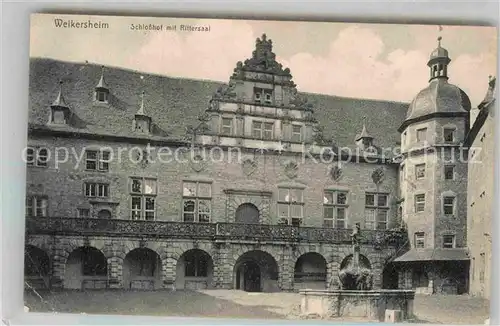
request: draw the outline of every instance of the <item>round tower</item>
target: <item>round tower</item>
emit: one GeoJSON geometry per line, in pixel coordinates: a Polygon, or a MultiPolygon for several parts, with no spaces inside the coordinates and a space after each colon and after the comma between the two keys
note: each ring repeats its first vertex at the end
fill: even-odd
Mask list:
{"type": "Polygon", "coordinates": [[[448,82],[448,67],[451,60],[446,49],[441,46],[441,37],[438,37],[438,46],[431,54],[427,65],[430,70],[429,85],[419,92],[410,104],[406,118],[400,128],[403,157],[400,170],[402,205],[402,217],[408,229],[411,246],[418,249],[433,248],[451,248],[466,247],[466,197],[467,175],[466,154],[462,144],[469,127],[469,113],[471,106],[469,98],[463,90],[448,82]]]}

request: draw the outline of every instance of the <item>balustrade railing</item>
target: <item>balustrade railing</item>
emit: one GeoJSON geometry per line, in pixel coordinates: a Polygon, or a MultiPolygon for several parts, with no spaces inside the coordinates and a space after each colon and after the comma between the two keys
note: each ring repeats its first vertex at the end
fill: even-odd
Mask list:
{"type": "MultiPolygon", "coordinates": [[[[129,236],[143,236],[167,238],[182,238],[224,240],[246,240],[299,242],[303,241],[310,242],[350,243],[352,229],[341,229],[310,227],[300,227],[284,225],[241,224],[233,223],[196,223],[165,221],[142,221],[111,219],[76,218],[29,217],[26,220],[26,230],[28,234],[90,235],[129,236]]],[[[387,242],[387,239],[399,239],[401,232],[385,230],[361,230],[360,243],[378,243],[387,242]]]]}

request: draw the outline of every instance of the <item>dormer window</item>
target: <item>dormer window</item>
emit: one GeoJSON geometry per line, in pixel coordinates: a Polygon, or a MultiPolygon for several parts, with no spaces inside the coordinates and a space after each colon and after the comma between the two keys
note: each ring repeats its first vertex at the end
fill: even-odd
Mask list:
{"type": "Polygon", "coordinates": [[[104,103],[108,103],[109,95],[109,89],[104,79],[104,66],[102,66],[101,69],[101,74],[100,79],[98,83],[95,88],[95,99],[97,102],[104,103]]]}
{"type": "Polygon", "coordinates": [[[108,97],[109,93],[107,90],[103,89],[100,89],[96,90],[96,100],[97,102],[106,103],[108,102],[108,97]]]}
{"type": "Polygon", "coordinates": [[[53,110],[52,118],[51,123],[56,124],[67,124],[66,119],[64,111],[58,110],[53,110]]]}

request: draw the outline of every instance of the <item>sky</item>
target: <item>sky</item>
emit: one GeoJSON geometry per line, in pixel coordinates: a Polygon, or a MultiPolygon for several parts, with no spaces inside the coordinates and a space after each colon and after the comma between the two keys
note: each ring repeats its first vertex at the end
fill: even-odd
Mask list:
{"type": "Polygon", "coordinates": [[[165,18],[110,16],[33,15],[31,19],[30,57],[42,57],[75,62],[89,62],[175,77],[179,77],[227,82],[237,62],[249,58],[255,47],[255,39],[265,33],[273,42],[273,50],[279,62],[290,69],[299,91],[349,97],[409,102],[428,84],[429,70],[426,64],[433,49],[437,47],[437,37],[442,36],[442,46],[448,50],[452,60],[448,71],[449,81],[463,89],[469,96],[474,108],[480,103],[486,93],[489,75],[497,75],[497,32],[495,27],[461,26],[442,26],[441,32],[438,25],[418,25],[268,21],[165,18]],[[210,32],[144,31],[131,30],[130,24],[149,24],[210,26],[210,32]],[[108,29],[56,28],[54,22],[55,18],[78,21],[104,22],[110,24],[108,29]]]}

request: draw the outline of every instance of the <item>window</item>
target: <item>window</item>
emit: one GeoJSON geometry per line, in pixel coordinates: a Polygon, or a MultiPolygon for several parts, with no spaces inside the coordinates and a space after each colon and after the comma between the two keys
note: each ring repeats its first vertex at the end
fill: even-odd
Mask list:
{"type": "Polygon", "coordinates": [[[264,99],[266,104],[272,104],[272,92],[270,91],[265,91],[264,94],[265,98],[264,99]]]}
{"type": "Polygon", "coordinates": [[[347,192],[343,191],[325,191],[324,194],[323,204],[324,206],[324,227],[333,228],[331,227],[340,228],[347,228],[347,192]]]}
{"type": "Polygon", "coordinates": [[[443,248],[454,248],[455,246],[455,235],[444,235],[443,238],[443,248]]]}
{"type": "Polygon", "coordinates": [[[296,142],[301,142],[302,140],[302,126],[300,125],[292,125],[292,136],[291,141],[296,142]]]}
{"type": "Polygon", "coordinates": [[[98,183],[85,183],[84,186],[84,193],[86,197],[92,197],[105,198],[109,197],[109,186],[108,184],[98,183]]]}
{"type": "Polygon", "coordinates": [[[416,134],[417,138],[417,142],[421,142],[426,141],[427,137],[427,128],[420,128],[422,129],[417,129],[416,134]]]}
{"type": "Polygon", "coordinates": [[[100,89],[102,90],[96,90],[96,100],[99,102],[108,102],[108,92],[105,90],[100,89]]]}
{"type": "Polygon", "coordinates": [[[28,147],[26,153],[26,161],[27,165],[31,166],[46,167],[48,166],[48,149],[46,148],[36,148],[28,147]]]}
{"type": "Polygon", "coordinates": [[[416,232],[414,242],[415,248],[425,248],[425,233],[423,232],[416,232]]]}
{"type": "Polygon", "coordinates": [[[443,131],[443,138],[445,142],[453,142],[454,140],[454,136],[455,130],[451,128],[444,128],[443,131]]]}
{"type": "Polygon", "coordinates": [[[407,132],[405,132],[407,131],[403,132],[402,137],[402,144],[403,146],[407,144],[406,143],[407,132]]]}
{"type": "Polygon", "coordinates": [[[252,126],[252,131],[253,137],[260,139],[272,139],[273,137],[273,123],[256,121],[253,121],[252,126]]]}
{"type": "Polygon", "coordinates": [[[295,226],[299,226],[302,222],[304,201],[303,200],[303,189],[293,188],[278,188],[278,210],[279,218],[285,220],[287,224],[295,226]]]}
{"type": "Polygon", "coordinates": [[[415,171],[416,179],[421,179],[425,178],[425,169],[426,165],[424,164],[417,164],[419,165],[415,165],[415,171]]]}
{"type": "Polygon", "coordinates": [[[26,199],[26,215],[30,217],[46,217],[47,215],[47,197],[43,196],[28,196],[26,199]]]}
{"type": "Polygon", "coordinates": [[[211,219],[211,183],[201,182],[186,182],[183,183],[183,222],[194,222],[209,223],[211,219]]]}
{"type": "Polygon", "coordinates": [[[109,171],[109,167],[110,153],[109,151],[103,151],[87,150],[86,153],[86,169],[88,170],[99,171],[109,171]]]}
{"type": "Polygon", "coordinates": [[[388,228],[388,213],[389,209],[388,204],[388,195],[380,193],[366,193],[365,198],[365,228],[369,229],[373,229],[384,230],[388,228]]]}
{"type": "Polygon", "coordinates": [[[425,209],[425,194],[417,194],[419,195],[415,195],[415,212],[423,212],[425,209]]]}
{"type": "Polygon", "coordinates": [[[257,103],[261,103],[263,90],[260,88],[255,87],[254,90],[254,101],[257,103]]]}
{"type": "Polygon", "coordinates": [[[454,178],[454,171],[455,167],[452,165],[448,165],[444,167],[444,172],[445,180],[453,180],[454,178]]]}
{"type": "Polygon", "coordinates": [[[130,184],[131,186],[130,193],[131,191],[131,220],[155,220],[155,204],[157,192],[157,183],[156,179],[146,178],[131,178],[130,184]]]}
{"type": "Polygon", "coordinates": [[[89,218],[90,216],[90,209],[86,208],[78,208],[77,211],[77,217],[80,218],[89,218]]]}
{"type": "Polygon", "coordinates": [[[443,211],[445,215],[454,215],[454,204],[455,198],[453,197],[448,197],[448,196],[443,198],[443,211]]]}
{"type": "Polygon", "coordinates": [[[233,131],[233,119],[231,118],[222,118],[222,128],[221,130],[223,135],[232,135],[233,131]]]}

